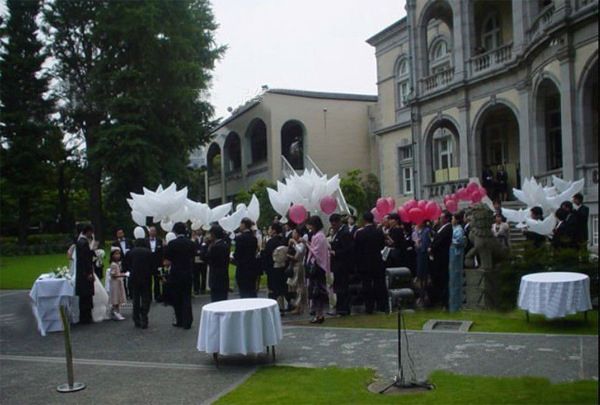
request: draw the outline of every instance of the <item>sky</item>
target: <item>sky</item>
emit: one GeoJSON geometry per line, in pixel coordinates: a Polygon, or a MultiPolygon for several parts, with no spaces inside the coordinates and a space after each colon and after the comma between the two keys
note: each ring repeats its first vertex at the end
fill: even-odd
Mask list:
{"type": "Polygon", "coordinates": [[[210,98],[218,117],[228,117],[227,107],[235,108],[260,93],[263,85],[273,88],[281,88],[366,94],[376,94],[376,62],[373,48],[364,41],[405,16],[404,0],[212,0],[213,10],[219,27],[216,34],[217,44],[229,46],[227,52],[215,68],[210,98]]]}

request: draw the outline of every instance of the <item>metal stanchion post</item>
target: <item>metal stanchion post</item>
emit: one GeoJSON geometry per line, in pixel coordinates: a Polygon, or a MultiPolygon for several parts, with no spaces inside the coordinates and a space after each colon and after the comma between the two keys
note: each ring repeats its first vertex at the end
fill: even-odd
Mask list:
{"type": "Polygon", "coordinates": [[[60,313],[63,326],[65,342],[65,349],[67,370],[68,384],[62,384],[57,387],[57,391],[63,393],[75,392],[82,390],[87,386],[83,383],[79,382],[74,382],[74,375],[73,366],[72,351],[70,331],[70,323],[67,317],[65,308],[62,304],[60,307],[60,313]]]}

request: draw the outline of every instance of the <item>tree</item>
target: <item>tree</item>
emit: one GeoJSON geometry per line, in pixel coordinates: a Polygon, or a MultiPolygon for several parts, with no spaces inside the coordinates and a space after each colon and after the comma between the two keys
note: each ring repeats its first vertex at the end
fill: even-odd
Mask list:
{"type": "Polygon", "coordinates": [[[340,179],[340,187],[348,204],[356,208],[358,216],[364,212],[369,210],[375,206],[377,200],[380,196],[380,188],[378,178],[373,174],[369,173],[363,179],[362,170],[356,169],[348,172],[340,179]]]}
{"type": "Polygon", "coordinates": [[[129,210],[125,198],[129,192],[141,192],[143,186],[154,188],[160,183],[167,184],[173,181],[184,185],[189,177],[187,168],[189,155],[192,150],[207,141],[212,125],[213,107],[201,96],[209,87],[212,68],[224,49],[215,45],[213,36],[216,26],[208,0],[149,0],[142,2],[111,2],[109,7],[100,9],[94,33],[95,42],[101,51],[96,68],[93,94],[97,103],[107,113],[107,119],[100,124],[99,143],[88,146],[88,152],[97,155],[104,163],[107,179],[107,208],[117,219],[126,217],[129,210]]]}
{"type": "Polygon", "coordinates": [[[260,208],[260,215],[257,226],[262,229],[262,228],[267,227],[272,223],[276,213],[273,209],[268,196],[267,187],[274,188],[276,185],[264,179],[261,179],[254,183],[247,191],[243,190],[237,193],[234,197],[234,203],[237,204],[243,203],[248,205],[253,194],[255,194],[259,202],[260,208]]]}
{"type": "Polygon", "coordinates": [[[95,73],[101,51],[95,41],[94,35],[100,11],[108,6],[107,1],[97,0],[55,0],[47,3],[44,13],[44,18],[46,23],[44,32],[48,38],[48,45],[54,59],[52,71],[59,83],[55,88],[56,97],[61,100],[60,117],[61,127],[63,131],[83,141],[86,147],[84,157],[87,188],[89,217],[94,225],[97,240],[104,241],[102,180],[103,176],[103,163],[96,150],[96,146],[100,141],[100,123],[108,117],[97,102],[93,92],[96,87],[93,82],[98,77],[95,73]]]}
{"type": "Polygon", "coordinates": [[[49,116],[53,107],[53,101],[45,96],[48,90],[49,79],[42,69],[42,65],[46,58],[42,44],[37,37],[36,18],[40,11],[40,1],[8,0],[6,4],[9,16],[2,30],[2,52],[0,62],[0,102],[2,106],[0,113],[0,134],[2,154],[0,170],[2,174],[3,192],[13,196],[18,210],[18,238],[21,245],[26,244],[32,209],[36,203],[36,198],[44,187],[45,167],[48,158],[45,148],[50,132],[49,116]]]}

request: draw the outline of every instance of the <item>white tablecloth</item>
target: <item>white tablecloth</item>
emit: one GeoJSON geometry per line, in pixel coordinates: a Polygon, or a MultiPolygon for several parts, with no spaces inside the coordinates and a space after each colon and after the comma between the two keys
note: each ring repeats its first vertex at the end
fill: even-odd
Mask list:
{"type": "Polygon", "coordinates": [[[282,340],[282,329],[279,308],[275,300],[269,299],[254,298],[252,299],[239,299],[217,302],[205,305],[202,309],[198,340],[197,349],[208,353],[231,354],[263,353],[266,347],[276,345],[282,340]]]}
{"type": "Polygon", "coordinates": [[[33,313],[36,318],[38,329],[43,337],[47,332],[62,331],[63,328],[59,310],[60,305],[64,305],[67,309],[67,313],[70,318],[71,322],[78,322],[78,311],[76,297],[74,295],[74,284],[73,280],[49,278],[42,276],[35,281],[29,295],[32,300],[32,305],[33,313]]]}
{"type": "Polygon", "coordinates": [[[571,272],[544,272],[540,273],[535,273],[523,276],[521,280],[519,292],[518,303],[519,308],[523,309],[531,313],[544,315],[548,318],[557,318],[591,309],[590,286],[590,281],[588,276],[584,274],[571,272]]]}

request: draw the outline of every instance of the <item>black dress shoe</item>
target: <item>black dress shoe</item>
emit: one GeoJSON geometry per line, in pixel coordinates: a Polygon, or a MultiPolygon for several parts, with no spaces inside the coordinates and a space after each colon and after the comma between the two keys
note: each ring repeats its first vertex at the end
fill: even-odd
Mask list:
{"type": "Polygon", "coordinates": [[[182,326],[183,329],[187,330],[191,329],[191,325],[189,326],[182,326]]]}
{"type": "Polygon", "coordinates": [[[182,327],[182,325],[177,323],[172,323],[172,326],[175,327],[182,327]]]}
{"type": "Polygon", "coordinates": [[[141,329],[147,329],[148,327],[148,323],[145,323],[141,324],[141,329]]]}
{"type": "Polygon", "coordinates": [[[136,328],[140,328],[142,327],[141,323],[137,322],[135,322],[134,325],[136,328]]]}

